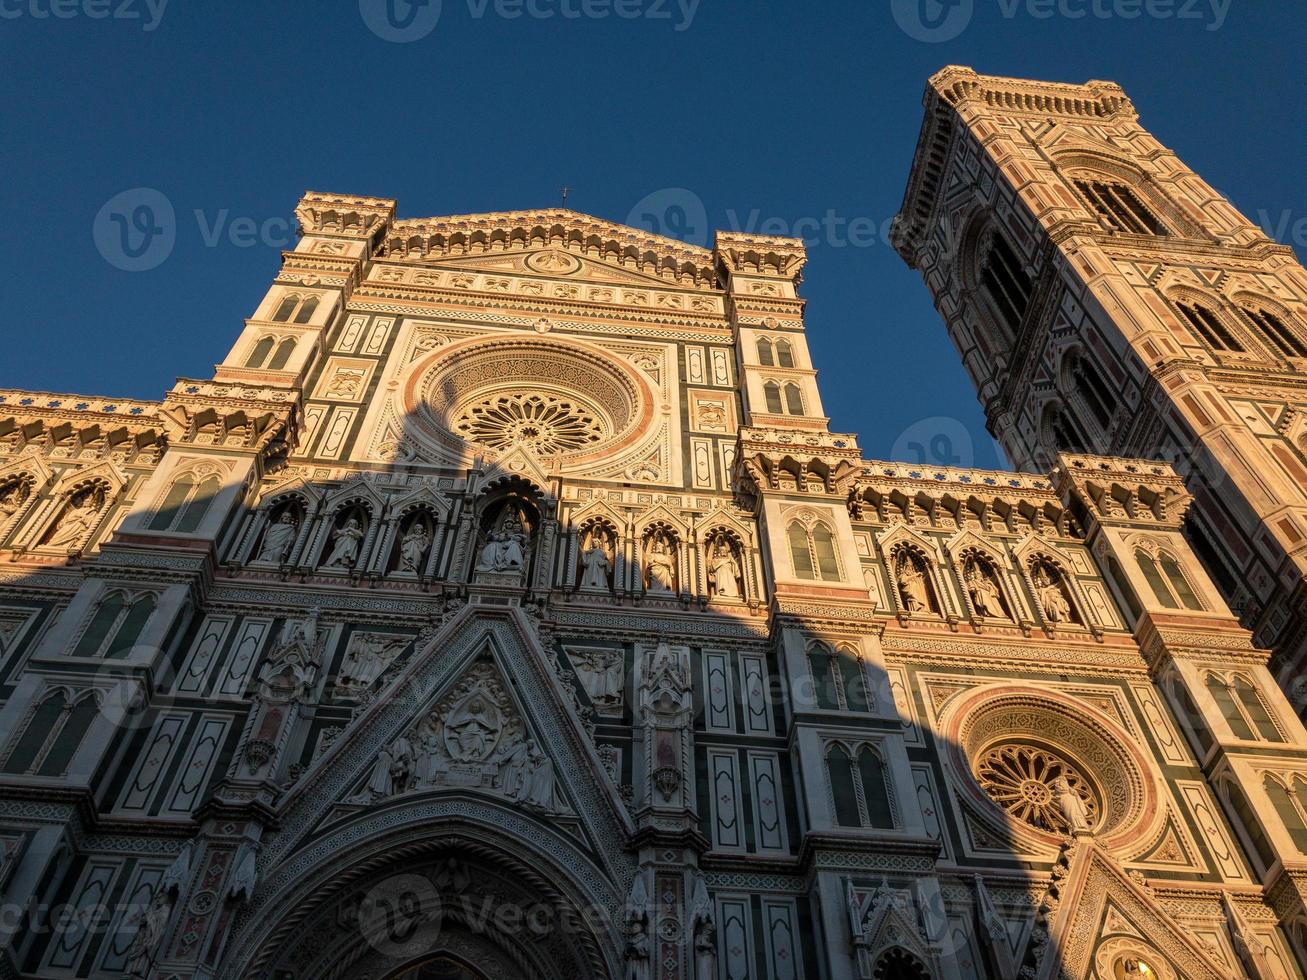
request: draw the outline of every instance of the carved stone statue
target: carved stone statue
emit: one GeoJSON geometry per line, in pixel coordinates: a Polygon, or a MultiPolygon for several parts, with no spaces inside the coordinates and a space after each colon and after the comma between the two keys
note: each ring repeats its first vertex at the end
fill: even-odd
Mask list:
{"type": "Polygon", "coordinates": [[[896,579],[905,609],[910,613],[932,612],[929,589],[925,576],[911,556],[905,553],[899,559],[896,579]]]}
{"type": "Polygon", "coordinates": [[[401,540],[399,554],[399,565],[401,571],[420,574],[430,543],[430,537],[425,522],[420,518],[414,520],[409,529],[401,540]]]}
{"type": "Polygon", "coordinates": [[[520,521],[512,516],[504,521],[500,531],[491,533],[482,551],[477,567],[478,572],[503,572],[520,571],[525,568],[529,539],[520,521]]]}
{"type": "Polygon", "coordinates": [[[446,744],[453,759],[463,762],[481,762],[488,758],[495,746],[499,734],[502,729],[502,719],[497,709],[482,696],[473,696],[453,713],[445,723],[446,744]]]}
{"type": "Polygon", "coordinates": [[[21,484],[15,482],[0,488],[0,526],[8,520],[17,512],[25,501],[26,495],[21,484]]]}
{"type": "Polygon", "coordinates": [[[674,548],[664,531],[655,531],[649,538],[646,545],[644,559],[647,591],[652,594],[674,594],[676,590],[675,555],[674,548]]]}
{"type": "Polygon", "coordinates": [[[406,638],[371,634],[356,633],[342,665],[338,685],[345,687],[368,687],[385,671],[409,642],[406,638]]]}
{"type": "Polygon", "coordinates": [[[1072,608],[1065,594],[1060,580],[1041,566],[1036,572],[1034,578],[1042,613],[1046,621],[1050,623],[1069,622],[1072,618],[1072,608]]]}
{"type": "Polygon", "coordinates": [[[693,941],[694,957],[694,980],[716,980],[716,923],[711,900],[703,875],[695,873],[690,905],[690,930],[693,941]]]}
{"type": "Polygon", "coordinates": [[[338,567],[352,568],[357,561],[361,544],[366,534],[358,518],[349,517],[343,525],[332,533],[333,549],[324,565],[325,568],[338,567]]]}
{"type": "Polygon", "coordinates": [[[130,977],[146,977],[152,965],[156,948],[167,928],[174,906],[174,897],[162,884],[156,888],[149,904],[139,918],[136,933],[127,951],[125,973],[130,977]]]}
{"type": "Polygon", "coordinates": [[[583,589],[610,590],[609,571],[612,563],[605,534],[598,530],[592,530],[588,533],[581,557],[582,573],[580,587],[583,589]]]}
{"type": "Polygon", "coordinates": [[[977,561],[973,561],[968,565],[966,581],[973,607],[978,616],[997,618],[1008,618],[1004,608],[1001,591],[985,568],[977,561]]]}
{"type": "Polygon", "coordinates": [[[81,544],[88,533],[98,513],[97,499],[94,491],[86,491],[72,501],[59,519],[46,543],[49,548],[73,550],[81,544]]]}
{"type": "Polygon", "coordinates": [[[287,510],[280,517],[277,522],[269,525],[265,533],[256,561],[262,563],[281,564],[287,559],[297,536],[298,527],[293,514],[287,510]]]}
{"type": "Polygon", "coordinates": [[[651,945],[649,933],[649,896],[643,873],[637,872],[625,907],[625,954],[627,962],[625,980],[649,980],[651,945]]]}
{"type": "Polygon", "coordinates": [[[622,704],[623,699],[624,679],[623,660],[621,652],[616,650],[570,651],[570,657],[582,685],[593,704],[602,707],[622,704]]]}
{"type": "Polygon", "coordinates": [[[393,743],[379,752],[367,785],[359,801],[383,799],[406,791],[412,786],[415,770],[415,754],[413,746],[406,737],[402,736],[393,743]]]}
{"type": "Polygon", "coordinates": [[[524,764],[514,792],[510,794],[517,801],[527,806],[549,812],[555,812],[555,791],[556,781],[553,763],[539,748],[535,742],[526,742],[524,764]]]}
{"type": "Polygon", "coordinates": [[[726,599],[742,599],[739,565],[729,543],[724,539],[719,539],[715,548],[708,562],[708,581],[711,593],[715,598],[726,599]]]}
{"type": "Polygon", "coordinates": [[[1074,790],[1064,775],[1059,775],[1054,779],[1052,787],[1060,809],[1071,833],[1075,834],[1089,831],[1090,827],[1088,810],[1082,798],[1074,790]]]}

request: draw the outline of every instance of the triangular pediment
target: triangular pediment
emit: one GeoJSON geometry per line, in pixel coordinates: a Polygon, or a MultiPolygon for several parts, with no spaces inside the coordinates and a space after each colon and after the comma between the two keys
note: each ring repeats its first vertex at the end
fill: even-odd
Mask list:
{"type": "Polygon", "coordinates": [[[467,606],[438,631],[428,636],[397,675],[296,782],[278,808],[282,830],[264,849],[269,867],[325,833],[335,833],[347,825],[367,826],[378,814],[443,802],[511,814],[512,820],[544,825],[575,840],[596,863],[621,879],[628,859],[623,850],[633,825],[619,795],[537,638],[517,609],[467,606]]]}
{"type": "Polygon", "coordinates": [[[1144,886],[1132,879],[1110,855],[1089,839],[1072,843],[1064,853],[1065,875],[1056,887],[1056,909],[1050,920],[1048,940],[1036,975],[1043,980],[1096,977],[1096,961],[1118,955],[1164,961],[1169,968],[1163,972],[1191,980],[1227,980],[1228,972],[1175,920],[1144,886]]]}

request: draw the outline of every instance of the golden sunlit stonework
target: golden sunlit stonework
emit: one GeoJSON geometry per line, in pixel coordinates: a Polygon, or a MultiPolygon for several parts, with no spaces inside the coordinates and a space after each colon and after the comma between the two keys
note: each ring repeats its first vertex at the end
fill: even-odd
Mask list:
{"type": "MultiPolygon", "coordinates": [[[[1151,255],[1158,226],[1202,225],[1199,209],[1162,210],[1150,189],[1097,177],[1057,194],[1032,178],[1043,149],[995,150],[1005,131],[1045,140],[1133,117],[1120,90],[992,80],[952,68],[931,83],[927,125],[897,236],[936,292],[989,406],[1000,398],[1018,473],[863,460],[854,435],[830,432],[804,332],[801,241],[721,232],[708,250],[562,209],[398,220],[393,200],[309,192],[298,205],[302,236],[211,379],[182,380],[157,403],[0,391],[0,878],[7,918],[0,977],[274,978],[278,980],[901,980],[905,978],[1298,978],[1307,940],[1307,733],[1186,536],[1198,492],[1167,463],[1066,450],[1049,433],[1082,433],[1099,393],[1089,375],[1099,345],[1121,341],[1061,320],[1051,331],[1079,360],[1006,387],[1028,341],[994,339],[1018,304],[1084,314],[1087,299],[1058,299],[1030,257],[1036,240],[1015,195],[1121,224],[1103,239],[1151,255]],[[1040,470],[1016,434],[1055,397],[1040,470]],[[997,196],[1012,179],[1012,200],[980,205],[973,184],[997,196]]],[[[1193,382],[1246,368],[1192,351],[1137,389],[1129,426],[1193,382]]],[[[1100,254],[1054,230],[1043,259],[1112,275],[1100,254]]],[[[1290,260],[1211,198],[1234,238],[1291,279],[1290,260]]],[[[1174,174],[1173,159],[1137,133],[1134,154],[1174,174]]],[[[1204,242],[1213,289],[1224,252],[1204,242]]],[[[1277,322],[1289,330],[1295,302],[1283,295],[1277,322]]]]}

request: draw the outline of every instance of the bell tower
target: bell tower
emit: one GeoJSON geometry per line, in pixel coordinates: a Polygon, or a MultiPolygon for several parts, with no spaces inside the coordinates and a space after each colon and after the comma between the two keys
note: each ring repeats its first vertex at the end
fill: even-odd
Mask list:
{"type": "Polygon", "coordinates": [[[1307,691],[1300,682],[1307,650],[1307,461],[1307,274],[1290,248],[1274,242],[1144,128],[1124,91],[1114,83],[1057,84],[983,76],[966,67],[947,67],[931,78],[925,95],[925,117],[904,202],[895,224],[894,245],[906,262],[921,272],[976,388],[991,430],[1020,469],[1046,471],[1059,451],[1164,459],[1180,470],[1195,501],[1185,532],[1229,602],[1259,644],[1276,651],[1271,665],[1301,714],[1307,707],[1307,691]]]}

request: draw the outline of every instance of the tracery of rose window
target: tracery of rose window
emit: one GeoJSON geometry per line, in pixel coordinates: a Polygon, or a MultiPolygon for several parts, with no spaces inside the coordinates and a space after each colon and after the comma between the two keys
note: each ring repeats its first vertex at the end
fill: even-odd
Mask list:
{"type": "Polygon", "coordinates": [[[1018,743],[995,746],[984,753],[976,764],[976,778],[987,794],[1012,817],[1044,831],[1063,834],[1070,829],[1058,800],[1057,780],[1062,777],[1084,804],[1090,827],[1100,822],[1101,805],[1095,788],[1076,768],[1056,754],[1032,745],[1018,743]]]}

